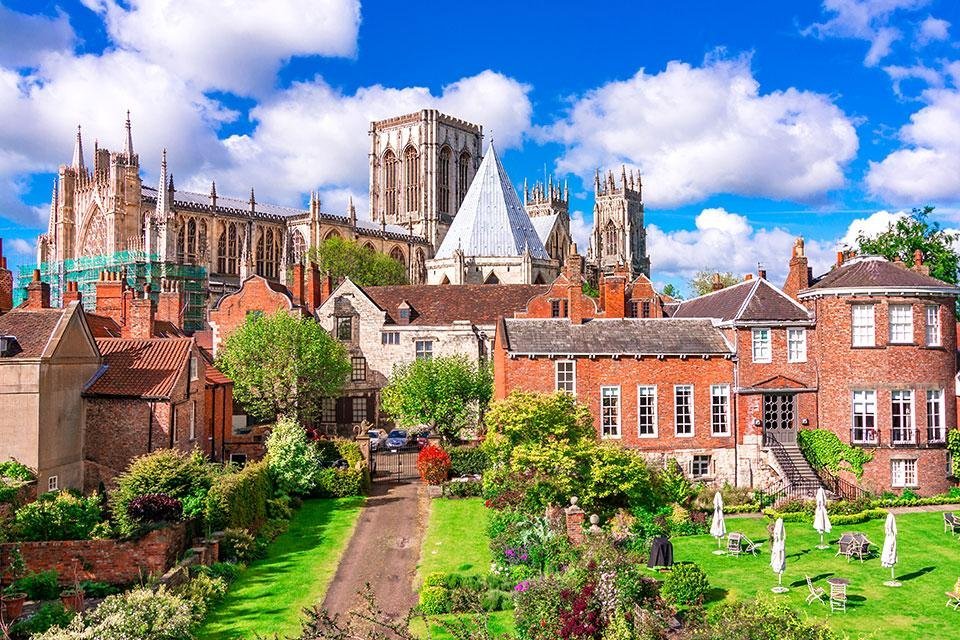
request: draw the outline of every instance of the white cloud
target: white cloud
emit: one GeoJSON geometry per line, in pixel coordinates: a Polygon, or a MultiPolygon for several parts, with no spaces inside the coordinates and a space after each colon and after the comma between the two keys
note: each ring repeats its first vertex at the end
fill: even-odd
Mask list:
{"type": "Polygon", "coordinates": [[[206,89],[220,89],[244,95],[258,94],[273,87],[275,74],[283,62],[294,56],[351,56],[355,54],[360,18],[359,0],[202,0],[134,0],[122,3],[115,0],[83,0],[87,6],[103,15],[111,38],[121,47],[141,52],[146,58],[168,69],[177,76],[206,89]]]}
{"type": "Polygon", "coordinates": [[[949,28],[952,24],[945,20],[929,16],[921,22],[918,29],[917,38],[918,44],[923,45],[937,41],[943,41],[949,39],[949,28]]]}
{"type": "Polygon", "coordinates": [[[12,68],[28,67],[37,64],[44,53],[51,51],[63,51],[72,49],[75,40],[75,36],[68,17],[60,11],[55,18],[19,13],[0,5],[0,65],[12,68]]]}
{"type": "Polygon", "coordinates": [[[928,86],[935,87],[939,87],[943,85],[943,78],[940,72],[925,65],[920,63],[908,67],[896,65],[890,65],[882,68],[892,80],[894,93],[899,97],[903,97],[902,84],[905,81],[914,79],[924,81],[928,86]]]}
{"type": "Polygon", "coordinates": [[[872,193],[892,203],[907,205],[935,204],[960,201],[960,99],[960,90],[934,89],[924,92],[926,106],[910,116],[910,123],[900,129],[899,137],[905,146],[891,153],[879,162],[870,162],[866,177],[866,184],[872,193]]]}
{"type": "Polygon", "coordinates": [[[576,100],[565,118],[538,132],[540,140],[562,142],[567,148],[558,162],[559,172],[573,172],[589,183],[595,168],[626,163],[644,173],[645,199],[653,207],[669,207],[702,200],[712,194],[723,193],[801,200],[820,199],[826,191],[844,186],[844,166],[854,157],[859,144],[852,120],[827,96],[794,88],[762,94],[746,58],[733,59],[708,58],[700,68],[678,61],[669,62],[664,71],[651,75],[642,70],[628,80],[612,82],[597,88],[576,100]]]}
{"type": "Polygon", "coordinates": [[[874,237],[885,232],[900,219],[910,215],[905,211],[890,212],[882,209],[864,218],[859,218],[852,221],[843,237],[838,242],[838,247],[847,247],[852,248],[858,246],[858,239],[861,234],[867,237],[874,237]]]}
{"type": "Polygon", "coordinates": [[[377,85],[361,88],[352,94],[344,94],[318,78],[310,82],[298,83],[257,106],[250,113],[257,126],[251,134],[230,136],[223,144],[230,157],[229,167],[204,175],[200,182],[208,186],[211,177],[226,189],[243,192],[252,184],[256,185],[257,193],[287,201],[318,184],[354,193],[358,213],[365,215],[368,174],[369,121],[428,108],[435,108],[484,125],[486,135],[492,130],[501,149],[519,145],[524,131],[529,128],[532,108],[528,95],[531,87],[489,70],[445,86],[437,96],[424,87],[390,88],[377,85]]]}
{"type": "Polygon", "coordinates": [[[7,241],[5,249],[9,250],[8,255],[10,252],[17,254],[28,256],[35,254],[36,250],[35,243],[21,238],[17,238],[7,241]]]}
{"type": "Polygon", "coordinates": [[[875,66],[891,52],[893,44],[902,38],[902,32],[890,24],[892,16],[899,11],[913,11],[928,4],[930,0],[823,0],[823,10],[830,14],[830,18],[823,22],[813,24],[803,30],[803,34],[821,38],[834,37],[858,39],[869,42],[870,46],[864,60],[865,66],[875,66]]]}
{"type": "Polygon", "coordinates": [[[579,255],[586,255],[588,249],[593,228],[592,221],[587,221],[584,212],[579,210],[575,210],[570,215],[570,233],[572,239],[577,245],[579,255]]]}

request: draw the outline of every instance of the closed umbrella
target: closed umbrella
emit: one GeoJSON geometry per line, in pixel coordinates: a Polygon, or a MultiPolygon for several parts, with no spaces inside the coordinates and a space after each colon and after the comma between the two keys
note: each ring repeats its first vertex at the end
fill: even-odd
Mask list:
{"type": "Polygon", "coordinates": [[[890,568],[891,572],[891,580],[884,582],[884,585],[891,587],[900,587],[902,584],[894,579],[894,568],[898,560],[897,553],[897,528],[895,518],[892,513],[888,513],[885,525],[885,536],[881,556],[881,566],[890,568]]]}
{"type": "Polygon", "coordinates": [[[714,509],[712,522],[710,530],[710,534],[717,539],[718,545],[718,550],[714,551],[715,554],[721,554],[725,553],[720,548],[722,540],[726,533],[725,522],[723,512],[723,500],[719,491],[715,493],[714,502],[714,509]]]}
{"type": "Polygon", "coordinates": [[[820,533],[820,544],[816,547],[819,549],[828,549],[829,545],[824,544],[823,537],[825,533],[829,533],[832,528],[827,511],[826,498],[826,494],[824,488],[820,487],[817,492],[816,497],[816,506],[814,522],[814,529],[820,533]]]}
{"type": "Polygon", "coordinates": [[[785,530],[782,518],[777,518],[774,529],[770,564],[772,569],[778,576],[778,585],[770,590],[776,593],[784,593],[790,589],[782,586],[782,575],[785,570],[786,563],[785,544],[785,530]]]}

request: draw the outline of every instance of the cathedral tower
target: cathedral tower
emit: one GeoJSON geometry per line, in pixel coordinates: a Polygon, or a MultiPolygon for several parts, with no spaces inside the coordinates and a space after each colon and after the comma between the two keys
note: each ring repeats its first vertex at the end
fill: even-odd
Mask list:
{"type": "Polygon", "coordinates": [[[482,127],[431,109],[426,109],[418,112],[371,123],[369,132],[371,145],[369,164],[369,198],[372,221],[399,225],[408,229],[414,235],[424,237],[435,249],[439,246],[464,198],[481,160],[482,127]]]}
{"type": "Polygon", "coordinates": [[[569,189],[565,183],[562,188],[558,182],[555,186],[551,175],[544,184],[538,181],[529,189],[525,179],[523,193],[523,204],[544,246],[551,258],[558,261],[561,265],[565,263],[572,240],[570,234],[569,201],[569,189]]]}
{"type": "Polygon", "coordinates": [[[631,280],[641,274],[650,276],[650,263],[646,248],[646,234],[644,224],[644,209],[641,192],[642,185],[639,172],[628,172],[622,166],[619,185],[611,170],[602,181],[598,170],[595,177],[595,198],[593,231],[591,236],[589,260],[603,273],[611,273],[619,265],[625,265],[629,270],[631,280]]]}

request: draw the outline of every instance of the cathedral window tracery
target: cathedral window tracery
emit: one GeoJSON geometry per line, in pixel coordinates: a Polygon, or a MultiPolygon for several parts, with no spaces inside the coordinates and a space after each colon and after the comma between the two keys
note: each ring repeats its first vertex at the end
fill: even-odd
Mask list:
{"type": "Polygon", "coordinates": [[[615,224],[611,221],[606,225],[604,243],[605,253],[608,255],[615,255],[619,253],[619,245],[620,235],[615,224]]]}
{"type": "Polygon", "coordinates": [[[437,191],[438,197],[437,206],[439,213],[449,213],[450,181],[450,174],[451,152],[449,147],[445,146],[441,149],[438,160],[437,181],[437,191]]]}
{"type": "Polygon", "coordinates": [[[397,261],[401,264],[405,265],[405,261],[404,256],[402,250],[398,247],[394,247],[389,254],[391,258],[397,261]]]}
{"type": "Polygon", "coordinates": [[[405,212],[411,212],[419,210],[419,194],[420,190],[419,175],[419,157],[415,148],[411,146],[404,151],[405,185],[405,212]]]}
{"type": "Polygon", "coordinates": [[[471,159],[471,155],[466,151],[462,151],[458,160],[458,170],[457,193],[456,207],[458,210],[465,197],[469,184],[469,166],[471,159]]]}
{"type": "Polygon", "coordinates": [[[303,235],[298,229],[294,229],[290,236],[290,248],[293,263],[302,263],[306,252],[306,243],[303,235]]]}
{"type": "Polygon", "coordinates": [[[256,273],[268,279],[274,279],[278,276],[279,268],[278,260],[280,255],[279,244],[279,238],[280,234],[269,228],[261,231],[257,240],[255,252],[256,262],[256,273]]]}
{"type": "Polygon", "coordinates": [[[398,162],[396,157],[392,151],[388,150],[384,156],[383,162],[384,184],[384,210],[387,216],[395,216],[397,212],[397,166],[398,162]]]}
{"type": "Polygon", "coordinates": [[[190,218],[186,226],[186,262],[194,265],[197,261],[197,224],[195,219],[190,218]]]}
{"type": "Polygon", "coordinates": [[[237,224],[232,222],[222,224],[221,232],[218,241],[218,272],[224,274],[231,275],[235,275],[239,274],[239,246],[237,224]]]}

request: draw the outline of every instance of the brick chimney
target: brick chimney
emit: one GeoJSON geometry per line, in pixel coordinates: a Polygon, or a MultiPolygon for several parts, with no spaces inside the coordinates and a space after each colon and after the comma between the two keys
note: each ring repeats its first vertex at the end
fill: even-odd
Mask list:
{"type": "Polygon", "coordinates": [[[298,262],[292,266],[292,273],[291,292],[293,299],[295,305],[304,305],[304,299],[305,290],[304,279],[304,267],[302,263],[298,262]]]}
{"type": "Polygon", "coordinates": [[[711,280],[711,291],[718,291],[724,289],[724,284],[722,278],[719,273],[714,273],[711,280]]]}
{"type": "Polygon", "coordinates": [[[318,306],[327,300],[331,296],[333,289],[333,277],[328,273],[324,273],[321,279],[320,296],[318,306]]]}
{"type": "Polygon", "coordinates": [[[765,268],[761,265],[758,265],[758,278],[762,279],[766,279],[767,277],[767,272],[765,268]]]}
{"type": "Polygon", "coordinates": [[[153,327],[156,311],[156,307],[149,295],[149,285],[145,284],[142,295],[131,299],[129,303],[129,310],[127,316],[127,323],[122,326],[121,337],[128,339],[134,339],[145,340],[153,337],[153,327]]]}
{"type": "Polygon", "coordinates": [[[929,265],[924,264],[923,259],[923,252],[919,249],[915,249],[913,256],[913,263],[912,270],[925,275],[929,275],[930,271],[929,265]]]}
{"type": "Polygon", "coordinates": [[[303,299],[303,306],[308,313],[312,315],[317,307],[321,304],[322,299],[321,294],[321,281],[319,269],[316,263],[312,262],[305,268],[305,279],[303,299]]]}
{"type": "Polygon", "coordinates": [[[571,243],[570,252],[565,261],[563,267],[563,274],[569,279],[579,281],[583,273],[583,258],[577,252],[577,247],[576,243],[571,243]]]}
{"type": "Polygon", "coordinates": [[[626,295],[626,276],[618,272],[611,275],[605,276],[601,285],[604,314],[604,318],[617,318],[621,319],[625,317],[626,295]]]}
{"type": "Polygon", "coordinates": [[[795,242],[792,251],[792,256],[789,262],[788,274],[783,287],[783,291],[791,297],[796,299],[799,292],[809,287],[811,278],[811,269],[808,264],[808,260],[805,255],[804,244],[804,238],[798,237],[795,242]]]}
{"type": "Polygon", "coordinates": [[[82,296],[76,281],[66,281],[66,289],[63,294],[63,308],[74,302],[82,303],[82,296]]]}
{"type": "Polygon", "coordinates": [[[39,269],[35,269],[33,273],[33,278],[27,287],[27,299],[24,307],[32,309],[50,308],[50,285],[41,281],[39,269]]]}
{"type": "Polygon", "coordinates": [[[12,309],[13,305],[13,274],[7,267],[7,260],[2,254],[2,238],[0,238],[0,314],[6,313],[12,309]]]}
{"type": "Polygon", "coordinates": [[[181,283],[173,280],[163,279],[161,282],[161,289],[158,296],[158,301],[156,313],[156,319],[168,322],[180,329],[184,328],[186,300],[181,283]]]}
{"type": "Polygon", "coordinates": [[[126,312],[124,300],[124,293],[125,287],[124,282],[119,272],[101,271],[100,278],[96,283],[96,313],[113,319],[118,325],[123,326],[126,321],[126,312]]]}

